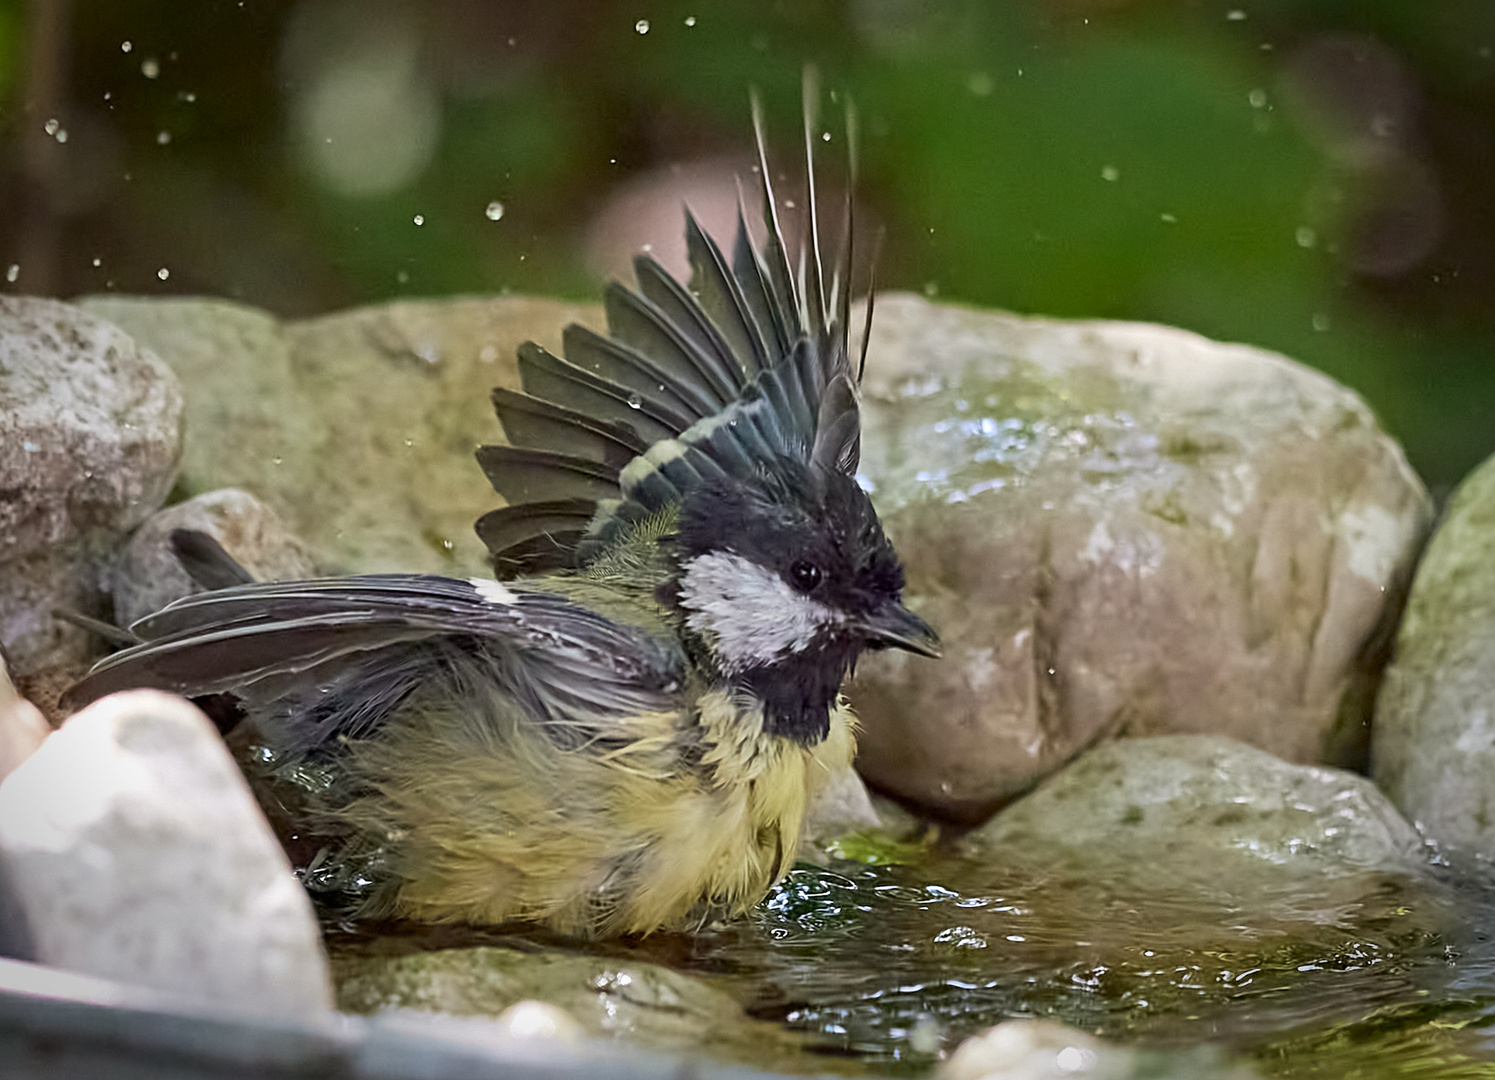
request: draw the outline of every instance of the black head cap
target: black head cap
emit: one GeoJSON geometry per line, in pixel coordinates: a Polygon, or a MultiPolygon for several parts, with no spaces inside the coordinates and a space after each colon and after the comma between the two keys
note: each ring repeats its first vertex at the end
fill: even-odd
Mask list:
{"type": "Polygon", "coordinates": [[[682,504],[678,541],[679,573],[669,598],[720,674],[755,694],[765,704],[765,722],[771,732],[807,742],[819,741],[829,729],[829,711],[849,670],[864,648],[895,647],[937,656],[938,641],[932,630],[902,605],[903,569],[867,495],[850,476],[781,457],[750,480],[722,478],[693,491],[682,504]]]}

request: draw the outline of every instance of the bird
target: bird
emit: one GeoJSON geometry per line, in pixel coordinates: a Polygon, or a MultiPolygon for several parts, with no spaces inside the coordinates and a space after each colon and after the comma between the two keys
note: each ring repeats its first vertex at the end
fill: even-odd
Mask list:
{"type": "MultiPolygon", "coordinates": [[[[854,758],[856,721],[841,688],[864,650],[894,648],[937,658],[938,634],[903,603],[904,568],[856,474],[860,450],[860,385],[871,321],[870,291],[858,363],[851,356],[852,182],[844,201],[840,249],[827,281],[814,171],[819,91],[807,73],[804,98],[807,211],[794,265],[779,217],[757,94],[751,99],[764,239],[754,243],[740,196],[731,258],[685,209],[690,281],[680,283],[645,253],[635,259],[636,291],[614,281],[603,291],[608,334],[570,325],[559,357],[531,342],[518,349],[522,392],[498,387],[491,397],[507,443],[479,447],[476,459],[505,503],[475,523],[495,568],[491,579],[393,573],[257,583],[204,533],[178,532],[172,542],[185,567],[207,590],[178,600],[130,626],[132,644],[100,661],[63,696],[70,709],[124,688],[155,687],[197,700],[218,722],[308,890],[338,918],[486,925],[524,922],[583,939],[691,930],[746,914],[792,866],[809,798],[854,758]]],[[[854,112],[846,107],[847,144],[855,147],[854,112]]]]}

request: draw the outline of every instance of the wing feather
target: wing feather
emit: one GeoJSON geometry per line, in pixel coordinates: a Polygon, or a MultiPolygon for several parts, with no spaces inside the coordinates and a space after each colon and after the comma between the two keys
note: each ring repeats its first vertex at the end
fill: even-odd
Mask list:
{"type": "Polygon", "coordinates": [[[668,639],[618,623],[554,593],[425,575],[372,575],[301,582],[248,584],[185,598],[133,625],[142,642],[105,658],[63,696],[70,709],[120,689],[147,687],[193,696],[230,692],[261,707],[292,701],[291,716],[306,716],[307,730],[292,735],[308,745],[346,734],[355,717],[363,734],[432,673],[444,650],[456,649],[492,664],[500,686],[525,700],[541,723],[593,725],[669,708],[683,676],[682,657],[668,639]],[[371,715],[361,679],[381,679],[382,715],[371,715]]]}
{"type": "MultiPolygon", "coordinates": [[[[840,250],[827,285],[814,160],[819,92],[813,72],[805,73],[806,240],[792,269],[764,140],[762,107],[754,95],[752,105],[761,211],[767,237],[759,249],[752,242],[741,200],[732,259],[686,214],[686,242],[693,273],[689,289],[670,278],[653,258],[636,259],[637,293],[615,282],[603,293],[610,337],[573,325],[563,333],[564,360],[530,343],[519,352],[525,394],[496,393],[495,405],[512,447],[484,447],[477,453],[495,488],[512,504],[589,499],[595,511],[578,539],[574,527],[561,527],[550,510],[483,518],[479,528],[499,572],[508,577],[566,566],[582,568],[631,527],[679,503],[691,490],[725,476],[748,477],[780,457],[849,474],[856,469],[859,443],[858,375],[848,357],[851,207],[849,187],[840,250]],[[571,545],[571,561],[565,563],[562,545],[571,545]]],[[[584,515],[576,511],[564,524],[574,526],[584,515]]],[[[847,108],[848,143],[854,118],[847,108]]]]}

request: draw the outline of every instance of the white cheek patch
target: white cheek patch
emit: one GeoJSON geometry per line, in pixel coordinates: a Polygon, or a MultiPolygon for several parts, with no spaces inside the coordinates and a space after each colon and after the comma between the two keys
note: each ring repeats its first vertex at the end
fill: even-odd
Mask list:
{"type": "Polygon", "coordinates": [[[679,594],[679,604],[689,612],[685,623],[711,643],[725,671],[731,674],[782,658],[805,648],[820,631],[839,623],[836,612],[794,590],[777,574],[735,554],[714,552],[692,559],[685,567],[679,594]]]}
{"type": "Polygon", "coordinates": [[[470,583],[481,598],[490,603],[502,605],[511,605],[517,602],[516,595],[500,583],[494,580],[474,577],[469,579],[470,583]]]}

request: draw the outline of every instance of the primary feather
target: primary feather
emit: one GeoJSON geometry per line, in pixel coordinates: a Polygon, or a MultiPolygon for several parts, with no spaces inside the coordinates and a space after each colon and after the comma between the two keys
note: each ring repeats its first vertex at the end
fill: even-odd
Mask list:
{"type": "Polygon", "coordinates": [[[808,251],[792,274],[754,102],[766,243],[754,249],[741,214],[731,258],[686,214],[692,280],[682,286],[647,256],[636,261],[638,292],[613,284],[604,295],[609,335],[568,327],[561,358],[531,343],[518,351],[524,393],[496,389],[492,401],[509,443],[480,448],[477,460],[506,504],[476,523],[500,580],[381,575],[274,584],[248,584],[209,546],[186,538],[179,546],[199,578],[224,587],[179,601],[131,627],[141,642],[103,661],[66,696],[72,706],[124,687],[153,686],[230,706],[243,721],[229,738],[313,889],[344,900],[348,914],[496,922],[519,917],[585,936],[689,926],[752,906],[792,859],[809,793],[853,755],[853,721],[838,688],[861,649],[890,645],[931,652],[933,633],[900,605],[901,567],[854,475],[859,445],[857,377],[848,354],[851,213],[848,195],[842,255],[825,281],[814,191],[815,87],[806,79],[808,251]]]}

